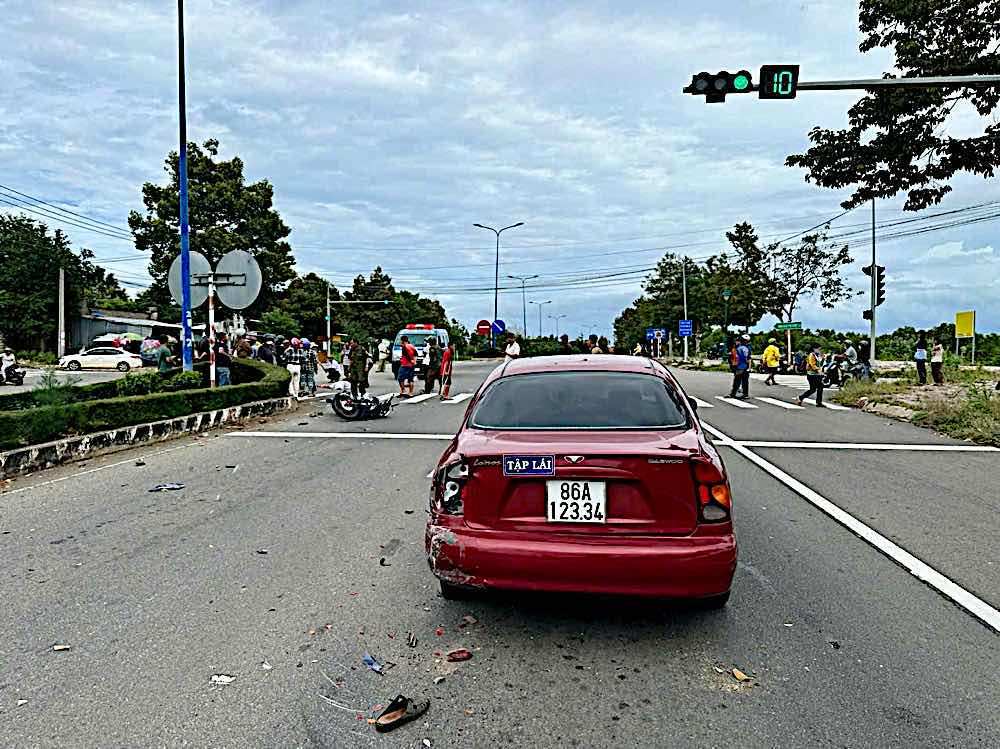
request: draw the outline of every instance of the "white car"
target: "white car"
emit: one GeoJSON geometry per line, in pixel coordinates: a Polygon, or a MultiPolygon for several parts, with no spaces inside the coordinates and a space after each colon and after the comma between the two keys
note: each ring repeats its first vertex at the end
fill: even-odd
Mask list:
{"type": "Polygon", "coordinates": [[[142,362],[140,356],[124,350],[112,347],[98,347],[85,350],[77,354],[66,355],[59,360],[59,367],[74,371],[78,371],[82,369],[116,369],[122,372],[126,372],[133,368],[142,368],[142,362]]]}

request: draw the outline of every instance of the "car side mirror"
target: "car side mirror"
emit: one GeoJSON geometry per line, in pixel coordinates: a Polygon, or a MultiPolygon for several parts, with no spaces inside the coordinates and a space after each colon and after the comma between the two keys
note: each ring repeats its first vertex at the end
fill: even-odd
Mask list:
{"type": "Polygon", "coordinates": [[[698,408],[698,406],[697,402],[692,396],[688,396],[688,400],[689,404],[694,411],[697,412],[698,408]]]}

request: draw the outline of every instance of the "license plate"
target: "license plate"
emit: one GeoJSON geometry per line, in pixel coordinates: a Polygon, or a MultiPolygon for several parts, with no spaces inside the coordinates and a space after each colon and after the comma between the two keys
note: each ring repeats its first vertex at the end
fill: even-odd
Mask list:
{"type": "Polygon", "coordinates": [[[547,521],[552,522],[589,523],[606,523],[605,503],[606,491],[605,483],[600,481],[559,480],[546,482],[547,503],[547,521]]]}

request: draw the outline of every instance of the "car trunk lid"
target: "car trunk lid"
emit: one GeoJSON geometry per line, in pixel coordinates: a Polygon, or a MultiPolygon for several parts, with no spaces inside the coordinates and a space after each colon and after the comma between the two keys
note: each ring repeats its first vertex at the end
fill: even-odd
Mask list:
{"type": "Polygon", "coordinates": [[[595,535],[638,534],[686,535],[694,530],[697,523],[696,493],[691,470],[691,457],[701,451],[697,438],[688,431],[587,431],[501,431],[468,430],[461,435],[457,451],[468,460],[471,474],[462,493],[466,524],[473,528],[595,535]],[[547,482],[566,480],[600,481],[605,484],[605,523],[549,523],[546,511],[547,482]],[[537,469],[534,475],[505,475],[504,456],[530,459],[522,464],[537,469]]]}

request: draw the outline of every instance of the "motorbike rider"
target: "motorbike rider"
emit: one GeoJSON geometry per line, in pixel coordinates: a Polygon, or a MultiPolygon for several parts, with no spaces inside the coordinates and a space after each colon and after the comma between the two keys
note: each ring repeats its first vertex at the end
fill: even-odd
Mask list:
{"type": "Polygon", "coordinates": [[[12,350],[7,346],[0,355],[0,384],[6,381],[7,370],[15,366],[16,364],[16,358],[12,350]]]}

